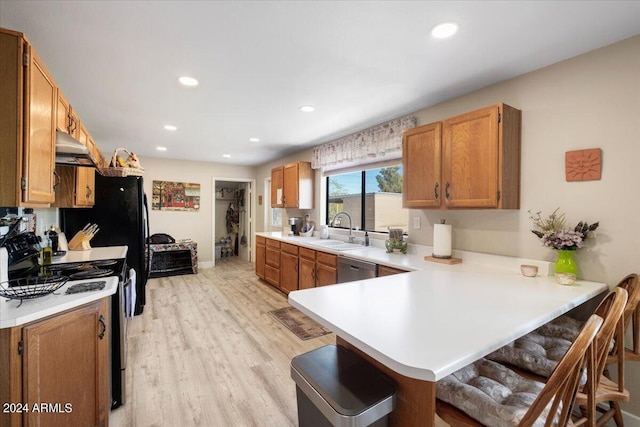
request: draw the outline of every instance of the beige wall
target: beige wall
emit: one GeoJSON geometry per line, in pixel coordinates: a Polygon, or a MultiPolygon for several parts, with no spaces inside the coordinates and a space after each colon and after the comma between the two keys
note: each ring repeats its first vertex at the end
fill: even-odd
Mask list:
{"type": "Polygon", "coordinates": [[[201,187],[200,210],[195,212],[149,210],[150,233],[166,233],[177,239],[191,238],[198,243],[198,250],[199,262],[210,263],[213,259],[213,241],[214,237],[213,220],[213,209],[214,203],[212,190],[213,178],[228,178],[251,179],[256,175],[256,168],[216,163],[177,160],[145,157],[139,159],[145,169],[144,182],[145,191],[150,198],[152,191],[152,180],[159,180],[200,183],[201,187]]]}

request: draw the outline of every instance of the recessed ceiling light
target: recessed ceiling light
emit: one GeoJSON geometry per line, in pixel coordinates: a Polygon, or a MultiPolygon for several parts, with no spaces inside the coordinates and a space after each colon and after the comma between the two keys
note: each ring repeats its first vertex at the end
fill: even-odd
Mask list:
{"type": "Polygon", "coordinates": [[[304,112],[312,112],[316,109],[312,106],[308,105],[304,105],[300,107],[300,110],[304,112]]]}
{"type": "Polygon", "coordinates": [[[431,31],[432,36],[439,39],[447,38],[453,36],[457,32],[459,27],[456,22],[445,22],[435,26],[431,31]]]}
{"type": "Polygon", "coordinates": [[[199,82],[194,78],[187,76],[181,76],[183,77],[179,77],[179,81],[182,85],[186,86],[193,87],[197,86],[199,82]]]}
{"type": "Polygon", "coordinates": [[[159,146],[157,146],[156,149],[158,151],[167,151],[167,147],[159,146]]]}
{"type": "Polygon", "coordinates": [[[258,142],[261,140],[258,138],[253,137],[248,139],[250,140],[248,141],[253,142],[258,142]]]}
{"type": "Polygon", "coordinates": [[[223,154],[222,157],[226,158],[230,158],[232,156],[229,154],[223,154]]]}
{"type": "Polygon", "coordinates": [[[173,125],[164,125],[164,129],[170,131],[176,131],[177,129],[177,127],[173,125]]]}

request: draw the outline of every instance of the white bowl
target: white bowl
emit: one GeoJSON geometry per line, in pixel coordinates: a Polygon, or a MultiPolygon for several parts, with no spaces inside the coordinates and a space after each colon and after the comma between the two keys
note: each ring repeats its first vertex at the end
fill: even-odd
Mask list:
{"type": "Polygon", "coordinates": [[[538,271],[538,266],[532,265],[521,265],[520,267],[522,275],[526,277],[534,277],[537,275],[538,271]]]}

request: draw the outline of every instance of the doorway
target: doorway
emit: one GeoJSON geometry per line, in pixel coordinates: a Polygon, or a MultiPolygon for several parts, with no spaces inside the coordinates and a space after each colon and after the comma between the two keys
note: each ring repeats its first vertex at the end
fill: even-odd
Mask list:
{"type": "Polygon", "coordinates": [[[255,179],[230,178],[214,177],[212,186],[213,196],[212,218],[213,260],[213,264],[224,261],[225,258],[237,257],[250,262],[254,262],[253,235],[254,228],[255,184],[255,179]]]}

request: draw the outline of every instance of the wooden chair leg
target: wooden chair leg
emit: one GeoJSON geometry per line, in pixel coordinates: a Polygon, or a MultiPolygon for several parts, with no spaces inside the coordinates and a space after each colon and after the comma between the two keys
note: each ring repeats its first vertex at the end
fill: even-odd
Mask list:
{"type": "Polygon", "coordinates": [[[624,423],[620,407],[618,403],[619,402],[611,401],[610,400],[609,404],[611,408],[615,411],[613,414],[613,418],[615,423],[617,427],[624,427],[624,423]]]}

